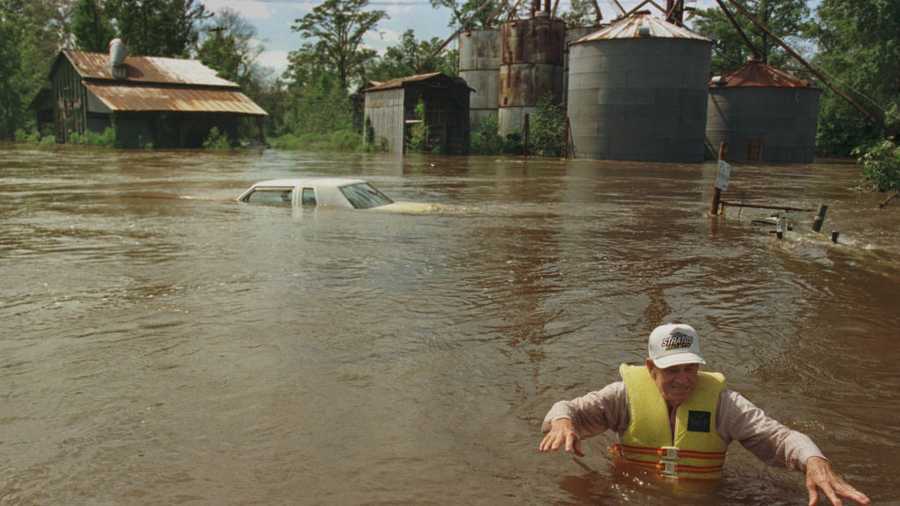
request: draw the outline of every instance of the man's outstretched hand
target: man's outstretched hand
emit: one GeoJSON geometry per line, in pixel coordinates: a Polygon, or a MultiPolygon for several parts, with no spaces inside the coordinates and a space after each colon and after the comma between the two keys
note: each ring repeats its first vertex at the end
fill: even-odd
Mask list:
{"type": "Polygon", "coordinates": [[[854,488],[833,471],[829,461],[819,457],[810,457],[806,463],[806,486],[809,492],[809,506],[814,506],[818,504],[819,494],[818,489],[821,489],[834,506],[843,506],[842,498],[849,499],[864,506],[870,504],[870,499],[865,495],[854,488]]]}
{"type": "Polygon", "coordinates": [[[542,439],[539,446],[539,451],[544,452],[557,451],[562,446],[566,452],[573,453],[578,456],[584,456],[580,446],[581,439],[575,431],[571,420],[567,418],[560,418],[552,421],[550,430],[542,439]]]}

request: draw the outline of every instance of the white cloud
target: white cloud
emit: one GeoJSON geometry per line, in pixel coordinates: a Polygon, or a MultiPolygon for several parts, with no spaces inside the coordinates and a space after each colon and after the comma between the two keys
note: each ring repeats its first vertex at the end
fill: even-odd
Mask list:
{"type": "Polygon", "coordinates": [[[226,7],[238,13],[243,17],[247,19],[267,19],[271,18],[273,13],[268,3],[251,0],[204,0],[203,5],[210,11],[215,12],[219,12],[226,7]]]}
{"type": "Polygon", "coordinates": [[[413,6],[409,5],[391,5],[385,6],[379,5],[378,8],[386,12],[389,16],[393,17],[398,16],[402,17],[409,14],[413,12],[413,6]]]}
{"type": "Polygon", "coordinates": [[[402,32],[390,29],[383,29],[378,30],[379,33],[371,32],[364,37],[363,41],[363,45],[368,48],[383,52],[383,50],[390,46],[396,45],[402,38],[402,32]]]}
{"type": "Polygon", "coordinates": [[[261,53],[257,61],[263,66],[273,68],[277,74],[281,74],[288,66],[288,55],[289,51],[283,50],[272,50],[268,51],[261,53]]]}

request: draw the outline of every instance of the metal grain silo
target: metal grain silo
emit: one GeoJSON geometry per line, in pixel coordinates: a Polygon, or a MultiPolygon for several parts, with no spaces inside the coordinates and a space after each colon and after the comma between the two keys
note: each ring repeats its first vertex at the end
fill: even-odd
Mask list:
{"type": "Polygon", "coordinates": [[[524,116],[535,111],[539,100],[549,95],[555,104],[561,103],[562,90],[563,49],[565,42],[565,24],[560,18],[553,18],[545,13],[539,13],[543,14],[529,19],[508,21],[501,26],[501,37],[502,61],[499,73],[500,82],[499,93],[498,131],[503,136],[516,132],[522,132],[524,124],[524,116]]]}
{"type": "Polygon", "coordinates": [[[710,84],[706,136],[714,147],[723,142],[728,142],[728,159],[739,162],[794,163],[810,163],[814,160],[817,123],[821,90],[811,86],[809,82],[758,61],[752,61],[727,76],[714,78],[710,84]]]}
{"type": "Polygon", "coordinates": [[[703,162],[708,82],[711,53],[711,41],[684,28],[653,17],[647,12],[638,12],[569,45],[568,109],[575,156],[581,158],[678,162],[703,162]]]}
{"type": "Polygon", "coordinates": [[[470,96],[470,122],[472,130],[477,128],[483,118],[493,116],[496,120],[499,94],[498,88],[500,60],[500,32],[496,29],[462,31],[459,36],[459,76],[465,80],[469,87],[475,90],[470,96]]]}
{"type": "Polygon", "coordinates": [[[569,60],[569,44],[591,33],[593,33],[602,28],[599,24],[598,26],[578,27],[567,27],[565,34],[565,43],[563,51],[563,80],[562,89],[563,93],[562,102],[563,104],[567,103],[568,78],[569,60]]]}

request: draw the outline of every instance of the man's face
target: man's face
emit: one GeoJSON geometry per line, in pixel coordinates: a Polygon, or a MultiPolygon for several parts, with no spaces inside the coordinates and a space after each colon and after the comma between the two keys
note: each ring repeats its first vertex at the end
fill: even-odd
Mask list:
{"type": "Polygon", "coordinates": [[[663,398],[672,406],[678,406],[689,398],[697,383],[699,364],[689,364],[673,366],[663,369],[656,367],[651,360],[647,360],[647,365],[653,380],[657,386],[663,398]]]}

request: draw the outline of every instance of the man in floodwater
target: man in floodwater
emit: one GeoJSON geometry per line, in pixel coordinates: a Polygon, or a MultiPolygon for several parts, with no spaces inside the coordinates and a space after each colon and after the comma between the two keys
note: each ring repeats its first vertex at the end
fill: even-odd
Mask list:
{"type": "Polygon", "coordinates": [[[669,478],[714,479],[720,478],[728,444],[735,439],[764,462],[804,470],[811,506],[818,502],[820,488],[834,505],[842,505],[840,497],[869,505],[869,499],[836,474],[817,446],[804,434],[789,429],[773,419],[738,393],[725,388],[724,376],[718,373],[700,372],[699,365],[706,363],[700,354],[699,338],[694,328],[684,324],[668,324],[655,328],[648,340],[649,356],[644,365],[622,365],[619,370],[623,380],[574,400],[556,402],[546,416],[541,430],[545,433],[539,447],[541,453],[561,449],[583,457],[580,440],[610,430],[618,432],[620,442],[612,448],[617,462],[646,469],[669,478]]]}

